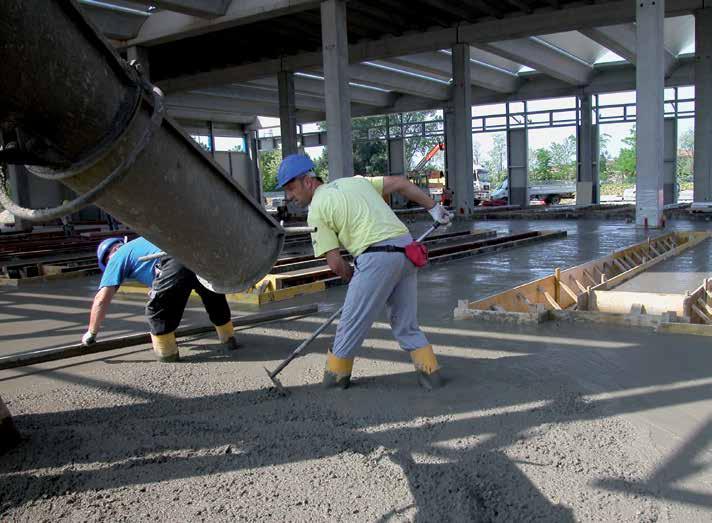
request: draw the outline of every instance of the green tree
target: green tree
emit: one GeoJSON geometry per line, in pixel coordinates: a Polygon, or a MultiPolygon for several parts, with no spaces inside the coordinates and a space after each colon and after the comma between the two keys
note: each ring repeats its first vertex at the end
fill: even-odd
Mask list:
{"type": "Polygon", "coordinates": [[[571,135],[561,142],[556,143],[552,143],[549,149],[551,160],[551,173],[547,179],[552,180],[571,180],[576,178],[577,144],[575,135],[571,135]]]}
{"type": "Polygon", "coordinates": [[[606,133],[602,133],[599,138],[599,158],[598,162],[599,170],[599,177],[600,183],[604,183],[608,182],[610,172],[610,168],[609,164],[610,160],[610,154],[608,150],[608,146],[610,142],[611,136],[606,133]]]}
{"type": "Polygon", "coordinates": [[[531,179],[541,181],[552,179],[553,174],[553,159],[551,151],[546,148],[539,148],[533,153],[534,160],[531,172],[531,179]]]}
{"type": "Polygon", "coordinates": [[[315,172],[319,178],[325,182],[328,182],[329,178],[328,165],[328,149],[324,147],[322,155],[315,161],[315,172]]]}
{"type": "Polygon", "coordinates": [[[618,156],[613,162],[611,167],[616,176],[619,183],[632,183],[635,181],[636,169],[636,129],[632,127],[627,137],[622,140],[626,147],[621,148],[618,156]]]}
{"type": "Polygon", "coordinates": [[[268,192],[277,190],[277,172],[282,159],[282,153],[280,149],[275,149],[268,151],[263,151],[259,153],[259,167],[263,182],[263,191],[268,192]]]}
{"type": "Polygon", "coordinates": [[[694,129],[689,129],[683,133],[680,137],[678,145],[677,164],[677,182],[680,184],[692,182],[694,177],[693,169],[694,169],[694,129]]]}
{"type": "Polygon", "coordinates": [[[489,173],[491,187],[496,188],[502,183],[507,176],[506,161],[506,137],[505,133],[496,133],[493,137],[493,145],[488,159],[483,162],[489,173]]]}

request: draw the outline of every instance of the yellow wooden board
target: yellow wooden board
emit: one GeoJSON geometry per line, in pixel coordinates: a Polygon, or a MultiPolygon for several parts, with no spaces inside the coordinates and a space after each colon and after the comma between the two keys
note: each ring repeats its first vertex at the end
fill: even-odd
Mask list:
{"type": "MultiPolygon", "coordinates": [[[[326,289],[326,285],[324,281],[318,281],[292,287],[270,291],[266,291],[260,294],[244,292],[242,293],[233,293],[225,295],[229,303],[238,303],[260,305],[271,302],[290,299],[300,295],[322,292],[326,289]]],[[[147,287],[135,283],[123,284],[119,289],[118,294],[137,296],[140,295],[147,296],[148,292],[147,287]]],[[[193,291],[190,296],[190,300],[200,300],[200,297],[193,291]]]]}

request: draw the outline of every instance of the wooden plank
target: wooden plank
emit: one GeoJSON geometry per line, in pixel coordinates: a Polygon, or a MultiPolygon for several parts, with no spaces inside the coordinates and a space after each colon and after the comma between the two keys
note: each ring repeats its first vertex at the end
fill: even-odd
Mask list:
{"type": "Polygon", "coordinates": [[[553,308],[557,310],[562,310],[562,308],[559,304],[548,292],[544,291],[543,292],[544,296],[547,301],[552,307],[553,308]]]}
{"type": "Polygon", "coordinates": [[[691,335],[708,336],[712,336],[712,325],[700,324],[679,323],[663,322],[657,326],[656,331],[658,333],[691,335]]]}
{"type": "Polygon", "coordinates": [[[616,259],[614,259],[613,262],[622,272],[626,272],[629,270],[620,260],[616,259]]]}
{"type": "Polygon", "coordinates": [[[712,306],[711,306],[701,298],[697,298],[697,305],[704,311],[709,315],[712,316],[712,306]]]}
{"type": "Polygon", "coordinates": [[[705,324],[712,324],[712,319],[695,304],[693,303],[691,306],[692,309],[700,318],[705,324]]]}
{"type": "Polygon", "coordinates": [[[582,293],[586,293],[588,289],[575,278],[573,276],[569,279],[571,279],[581,291],[582,293]]]}
{"type": "Polygon", "coordinates": [[[631,260],[629,256],[625,255],[624,258],[626,262],[630,265],[630,268],[633,268],[640,264],[631,260]]]}
{"type": "Polygon", "coordinates": [[[587,277],[589,280],[594,286],[598,284],[599,282],[585,269],[583,269],[583,275],[587,277]]]}
{"type": "Polygon", "coordinates": [[[652,243],[648,245],[651,251],[652,250],[654,254],[658,257],[662,256],[662,254],[656,249],[655,248],[652,244],[652,243]]]}
{"type": "Polygon", "coordinates": [[[572,291],[572,289],[562,282],[559,282],[560,285],[564,292],[569,295],[574,302],[576,302],[578,295],[572,291]]]}

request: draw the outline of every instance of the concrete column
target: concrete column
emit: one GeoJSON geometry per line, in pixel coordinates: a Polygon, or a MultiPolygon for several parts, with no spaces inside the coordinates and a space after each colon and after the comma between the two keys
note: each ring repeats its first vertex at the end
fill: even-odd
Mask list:
{"type": "Polygon", "coordinates": [[[677,202],[677,165],[678,133],[677,118],[664,118],[664,161],[663,184],[663,201],[664,205],[673,204],[677,202]]]}
{"type": "Polygon", "coordinates": [[[593,179],[592,194],[592,204],[600,204],[600,130],[599,125],[593,125],[592,128],[591,139],[592,161],[592,175],[593,179]]]}
{"type": "Polygon", "coordinates": [[[405,156],[405,143],[403,138],[392,138],[387,141],[388,153],[388,175],[401,176],[406,175],[405,156]]]}
{"type": "MultiPolygon", "coordinates": [[[[388,175],[397,176],[406,176],[405,146],[405,142],[403,138],[392,138],[387,141],[388,155],[388,175]]],[[[408,202],[406,198],[397,193],[390,194],[390,203],[393,208],[404,208],[408,202]]]]}
{"type": "Polygon", "coordinates": [[[455,170],[455,157],[454,116],[454,109],[450,107],[443,108],[445,143],[445,161],[446,183],[446,187],[451,190],[453,189],[453,178],[455,170]]]}
{"type": "Polygon", "coordinates": [[[712,8],[706,8],[695,12],[695,46],[696,51],[695,62],[695,130],[694,171],[694,202],[712,202],[712,8]]]}
{"type": "Polygon", "coordinates": [[[508,168],[509,190],[509,204],[521,206],[523,208],[528,207],[529,203],[528,174],[528,133],[527,129],[510,129],[507,133],[507,148],[508,168]]]}
{"type": "Polygon", "coordinates": [[[255,193],[260,203],[262,203],[264,198],[263,177],[259,168],[258,153],[258,143],[255,131],[251,131],[245,132],[246,150],[247,154],[249,155],[251,176],[255,181],[256,189],[255,193]]]}
{"type": "Polygon", "coordinates": [[[452,128],[453,148],[448,144],[453,169],[449,173],[449,183],[453,193],[453,207],[456,215],[466,217],[471,216],[474,209],[474,188],[472,146],[472,113],[471,90],[470,61],[470,49],[469,44],[455,44],[452,49],[453,93],[453,109],[452,128]]]}
{"type": "Polygon", "coordinates": [[[597,182],[594,177],[593,125],[591,97],[589,94],[578,98],[579,100],[581,118],[580,123],[577,129],[577,150],[578,168],[576,190],[576,205],[588,205],[594,203],[594,186],[597,182]]]}
{"type": "Polygon", "coordinates": [[[150,79],[150,65],[148,55],[148,49],[144,47],[136,46],[132,46],[127,48],[127,60],[130,62],[136,60],[141,65],[141,69],[144,75],[148,79],[150,79]]]}
{"type": "Polygon", "coordinates": [[[348,49],[346,15],[346,0],[324,0],[321,4],[321,21],[323,62],[328,149],[329,179],[333,181],[339,178],[353,176],[353,148],[348,63],[348,49]]]}
{"type": "Polygon", "coordinates": [[[636,4],[637,55],[636,80],[637,107],[636,111],[637,125],[637,171],[636,194],[636,222],[638,226],[661,227],[663,219],[663,181],[664,159],[663,155],[664,139],[664,90],[665,56],[663,27],[665,8],[665,0],[639,0],[636,4]]]}
{"type": "Polygon", "coordinates": [[[298,147],[295,98],[294,79],[294,73],[287,71],[278,72],[279,113],[280,121],[282,153],[283,157],[299,152],[298,147]]]}
{"type": "Polygon", "coordinates": [[[213,124],[212,120],[207,122],[208,136],[208,143],[210,151],[211,156],[215,159],[215,138],[213,124]]]}

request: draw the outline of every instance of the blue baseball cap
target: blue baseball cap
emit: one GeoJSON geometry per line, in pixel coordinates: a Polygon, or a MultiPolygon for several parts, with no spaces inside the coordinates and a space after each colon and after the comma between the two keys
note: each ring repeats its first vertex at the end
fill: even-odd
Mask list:
{"type": "Polygon", "coordinates": [[[292,180],[310,171],[314,171],[315,165],[313,162],[307,155],[301,154],[292,154],[283,159],[279,167],[277,177],[278,182],[277,187],[282,188],[292,180]]]}

